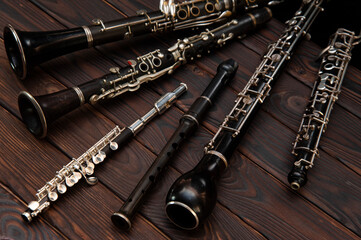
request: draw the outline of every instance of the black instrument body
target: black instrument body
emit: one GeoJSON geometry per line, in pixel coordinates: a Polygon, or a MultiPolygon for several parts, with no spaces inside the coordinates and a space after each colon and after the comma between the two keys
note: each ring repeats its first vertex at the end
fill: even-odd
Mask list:
{"type": "Polygon", "coordinates": [[[54,202],[58,200],[60,195],[64,195],[67,191],[70,188],[77,184],[83,177],[89,185],[95,185],[98,181],[97,177],[94,176],[95,166],[103,162],[107,159],[131,138],[144,128],[144,126],[156,116],[164,113],[168,108],[174,104],[177,98],[187,90],[186,84],[182,83],[173,92],[169,92],[164,95],[155,103],[153,108],[142,117],[138,119],[131,125],[122,129],[117,126],[114,128],[78,158],[73,158],[70,162],[57,172],[54,178],[49,181],[35,193],[36,200],[30,202],[27,209],[21,215],[25,222],[30,222],[47,209],[54,202]]]}
{"type": "Polygon", "coordinates": [[[54,58],[83,49],[150,33],[192,28],[200,26],[206,26],[218,22],[224,21],[231,16],[245,11],[246,10],[280,3],[280,1],[260,0],[251,1],[247,0],[194,0],[178,3],[168,2],[163,0],[160,4],[160,10],[148,13],[143,10],[138,11],[138,15],[127,18],[105,22],[99,19],[94,19],[92,25],[63,30],[38,32],[29,32],[16,30],[10,25],[4,28],[4,40],[6,50],[11,67],[20,79],[26,78],[28,71],[33,67],[39,64],[54,58]]]}
{"type": "Polygon", "coordinates": [[[292,153],[296,156],[296,160],[291,171],[287,177],[292,189],[297,190],[306,184],[307,180],[307,173],[309,169],[313,167],[315,158],[320,154],[318,148],[322,135],[326,130],[329,119],[333,106],[336,101],[341,90],[342,83],[351,57],[351,51],[355,45],[359,43],[361,36],[356,36],[354,32],[340,28],[330,39],[329,45],[321,54],[322,59],[318,74],[319,75],[316,81],[308,104],[304,113],[294,145],[292,153]]]}
{"type": "Polygon", "coordinates": [[[184,141],[186,139],[192,135],[198,127],[201,120],[211,106],[216,96],[234,76],[238,67],[237,63],[232,58],[220,64],[217,70],[217,72],[213,79],[205,90],[197,100],[192,105],[188,111],[181,117],[178,127],[151,166],[142,178],[118,212],[114,213],[112,216],[113,223],[120,228],[125,230],[129,230],[131,226],[131,221],[140,205],[141,205],[146,196],[150,191],[161,172],[171,159],[175,152],[184,141]]]}
{"type": "Polygon", "coordinates": [[[263,58],[263,60],[243,90],[239,93],[234,106],[230,113],[226,115],[225,119],[214,136],[205,148],[205,154],[195,168],[179,177],[171,187],[166,198],[166,210],[168,218],[179,227],[189,230],[198,227],[207,217],[212,211],[215,206],[217,198],[216,181],[228,165],[228,161],[239,144],[243,135],[245,134],[257,111],[268,95],[280,73],[290,59],[295,47],[299,44],[321,9],[322,0],[313,0],[308,3],[304,3],[292,19],[288,21],[286,29],[283,33],[278,41],[270,45],[268,51],[263,58]]]}
{"type": "Polygon", "coordinates": [[[255,29],[262,24],[268,21],[271,17],[271,11],[267,8],[261,8],[209,31],[181,40],[168,49],[156,50],[139,57],[135,60],[128,60],[129,66],[122,69],[115,67],[110,69],[111,73],[78,86],[54,93],[42,96],[33,97],[28,92],[21,92],[18,99],[19,109],[24,122],[31,133],[40,138],[45,137],[48,126],[51,122],[82,105],[89,102],[93,104],[101,100],[113,98],[127,91],[136,91],[143,83],[157,79],[166,74],[172,74],[176,68],[217,48],[222,46],[227,42],[235,37],[243,35],[255,29]]]}

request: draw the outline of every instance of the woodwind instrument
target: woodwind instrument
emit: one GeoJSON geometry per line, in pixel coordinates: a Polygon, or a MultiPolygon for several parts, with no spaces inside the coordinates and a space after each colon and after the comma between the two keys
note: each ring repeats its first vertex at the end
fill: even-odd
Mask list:
{"type": "Polygon", "coordinates": [[[28,32],[16,30],[10,25],[4,28],[4,38],[5,46],[10,65],[13,70],[20,79],[25,79],[30,69],[35,66],[51,59],[80,50],[107,43],[121,40],[150,33],[169,31],[206,26],[218,22],[224,21],[232,16],[253,8],[275,5],[284,0],[192,0],[176,3],[172,0],[160,0],[160,10],[148,13],[144,10],[137,11],[137,16],[106,22],[104,22],[100,19],[94,19],[92,25],[79,27],[65,30],[38,32],[28,32]]]}
{"type": "Polygon", "coordinates": [[[148,193],[150,192],[161,172],[171,159],[175,152],[183,142],[195,132],[201,120],[207,112],[218,93],[234,76],[238,67],[238,65],[232,58],[220,64],[217,70],[217,72],[213,79],[205,90],[197,100],[192,105],[188,111],[181,117],[178,127],[151,166],[147,171],[134,189],[118,212],[114,213],[111,218],[113,223],[119,228],[125,230],[129,230],[131,227],[131,221],[148,193]]]}
{"type": "Polygon", "coordinates": [[[321,10],[322,0],[315,0],[311,1],[305,0],[300,8],[295,14],[293,18],[286,22],[286,28],[277,42],[269,45],[268,51],[264,56],[262,61],[243,90],[239,93],[234,106],[230,112],[225,118],[218,130],[205,148],[205,153],[203,157],[195,168],[179,177],[171,187],[166,198],[166,213],[171,222],[181,228],[189,230],[194,229],[200,225],[212,211],[215,206],[217,198],[216,181],[229,164],[229,160],[237,147],[256,113],[269,94],[276,80],[289,60],[296,47],[307,33],[309,28],[318,14],[321,10]]]}
{"type": "Polygon", "coordinates": [[[318,74],[318,78],[315,83],[312,93],[301,122],[293,147],[292,153],[296,158],[292,169],[288,176],[288,180],[292,189],[297,190],[306,184],[307,180],[307,171],[313,167],[315,158],[319,156],[319,152],[318,148],[322,135],[326,130],[331,112],[334,104],[338,98],[341,90],[341,86],[351,57],[351,51],[354,46],[360,42],[361,35],[357,37],[354,32],[340,28],[330,39],[329,45],[320,55],[322,59],[321,65],[318,74]]]}
{"type": "Polygon", "coordinates": [[[180,40],[168,49],[156,50],[132,60],[128,61],[129,66],[122,69],[115,67],[111,68],[109,74],[74,87],[46,95],[34,97],[25,91],[20,93],[18,99],[19,109],[24,123],[26,124],[29,131],[39,138],[45,137],[50,123],[62,116],[86,103],[94,104],[101,100],[110,99],[116,97],[125,92],[138,90],[143,83],[155,80],[166,74],[171,74],[181,65],[185,64],[193,59],[198,58],[223,45],[235,37],[243,35],[249,32],[267,21],[271,18],[271,11],[267,8],[262,8],[253,11],[237,19],[231,21],[212,30],[207,30],[198,35],[196,35],[180,40]]]}
{"type": "Polygon", "coordinates": [[[49,181],[40,189],[38,191],[36,195],[37,200],[33,201],[28,204],[28,209],[21,215],[26,222],[31,222],[34,218],[47,209],[51,204],[53,202],[57,200],[60,194],[64,194],[68,188],[74,186],[83,176],[89,185],[95,185],[99,180],[93,176],[95,165],[101,163],[121,146],[127,142],[130,138],[134,136],[151,120],[157,115],[164,113],[175,101],[179,96],[187,90],[187,86],[182,83],[179,87],[172,92],[167,93],[156,102],[151,110],[141,118],[128,127],[121,129],[117,126],[113,129],[77,159],[74,158],[65,166],[61,170],[57,171],[55,177],[49,181]]]}

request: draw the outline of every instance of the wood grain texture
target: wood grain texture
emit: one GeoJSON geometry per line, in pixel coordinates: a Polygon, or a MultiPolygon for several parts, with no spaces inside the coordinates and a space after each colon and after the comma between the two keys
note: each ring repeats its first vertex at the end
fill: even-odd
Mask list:
{"type": "Polygon", "coordinates": [[[0,217],[1,221],[0,228],[0,239],[68,239],[63,235],[59,234],[59,232],[55,229],[50,226],[42,220],[38,221],[33,224],[31,228],[23,221],[20,215],[24,209],[24,205],[21,203],[8,192],[8,189],[3,188],[3,186],[0,186],[0,217]]]}
{"type": "MultiPolygon", "coordinates": [[[[65,236],[73,239],[90,239],[96,237],[100,239],[142,239],[145,232],[149,239],[166,238],[183,239],[357,239],[361,234],[358,206],[361,194],[360,185],[360,166],[358,160],[360,156],[360,72],[351,66],[346,76],[344,87],[332,115],[327,133],[322,141],[321,159],[317,159],[315,168],[310,171],[308,185],[298,193],[290,191],[286,178],[293,161],[290,150],[319,65],[314,60],[321,48],[311,42],[303,42],[277,83],[234,155],[231,166],[220,180],[218,202],[214,211],[204,225],[196,231],[185,232],[174,227],[167,219],[164,213],[164,199],[170,185],[181,174],[195,166],[203,154],[203,148],[233,105],[236,95],[244,86],[255,69],[259,64],[269,42],[277,39],[285,26],[274,19],[265,28],[241,41],[236,41],[213,53],[178,69],[175,74],[144,85],[136,93],[127,93],[113,100],[92,106],[85,106],[60,119],[54,123],[47,139],[40,141],[34,139],[19,120],[16,100],[17,92],[26,89],[36,95],[52,92],[85,82],[105,74],[112,65],[126,66],[126,61],[155,49],[169,47],[179,38],[189,35],[189,31],[140,37],[129,41],[112,43],[82,51],[55,59],[36,68],[31,77],[22,83],[16,80],[7,63],[2,39],[0,45],[0,129],[3,136],[1,154],[9,158],[0,158],[1,169],[0,179],[14,194],[27,201],[32,200],[32,195],[71,157],[79,156],[112,128],[116,125],[125,126],[144,114],[163,93],[173,90],[181,82],[188,83],[189,91],[166,114],[154,120],[138,135],[96,171],[101,183],[92,188],[81,182],[41,217],[65,236]],[[134,228],[128,233],[119,232],[110,222],[109,214],[118,209],[176,128],[178,119],[207,85],[220,62],[231,57],[240,63],[239,71],[233,81],[220,96],[199,130],[180,150],[168,170],[157,184],[156,191],[149,196],[134,220],[134,228]]],[[[39,0],[25,1],[19,0],[12,2],[0,2],[0,11],[4,18],[0,19],[0,27],[10,22],[23,30],[49,30],[88,25],[93,18],[101,18],[105,21],[134,15],[136,10],[144,8],[150,11],[158,9],[158,0],[128,2],[119,0],[97,1],[51,1],[39,0]]]]}

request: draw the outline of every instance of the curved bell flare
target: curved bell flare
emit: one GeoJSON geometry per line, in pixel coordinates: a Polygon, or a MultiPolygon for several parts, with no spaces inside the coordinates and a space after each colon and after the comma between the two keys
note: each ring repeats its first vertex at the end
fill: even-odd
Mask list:
{"type": "Polygon", "coordinates": [[[177,179],[170,189],[171,189],[166,198],[166,212],[167,216],[174,224],[183,229],[190,230],[197,228],[212,211],[215,206],[217,197],[216,185],[214,180],[209,175],[201,174],[191,171],[177,179]]]}

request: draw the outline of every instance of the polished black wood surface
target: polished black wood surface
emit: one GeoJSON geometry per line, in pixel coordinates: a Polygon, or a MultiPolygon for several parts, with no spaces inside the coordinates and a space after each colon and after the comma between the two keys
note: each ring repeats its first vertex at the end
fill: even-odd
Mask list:
{"type": "MultiPolygon", "coordinates": [[[[237,40],[212,54],[182,67],[174,74],[144,85],[137,92],[124,94],[116,99],[93,106],[85,106],[69,114],[55,122],[46,139],[38,140],[29,132],[21,121],[17,105],[17,94],[24,89],[35,95],[47,94],[80,84],[108,73],[109,68],[115,66],[126,67],[127,60],[161,47],[172,45],[176,40],[192,33],[188,31],[142,37],[121,43],[112,43],[61,57],[36,67],[29,78],[20,82],[10,68],[5,52],[2,33],[0,33],[0,218],[0,238],[21,239],[179,239],[359,239],[361,235],[361,177],[361,71],[351,66],[347,72],[339,99],[332,113],[326,134],[322,137],[320,156],[316,161],[315,167],[309,171],[309,183],[299,192],[291,191],[287,181],[287,175],[293,163],[294,159],[290,152],[319,67],[316,58],[322,48],[309,40],[302,43],[260,110],[231,160],[230,166],[221,177],[218,187],[218,200],[214,211],[202,227],[194,231],[188,232],[178,229],[169,222],[164,211],[165,196],[175,179],[195,166],[203,155],[203,148],[233,105],[237,93],[241,91],[259,64],[269,42],[277,40],[284,27],[283,23],[273,19],[263,29],[241,41],[237,40]],[[95,173],[101,182],[91,188],[83,181],[62,197],[36,221],[30,224],[23,223],[20,215],[26,208],[26,203],[33,200],[37,190],[53,177],[56,171],[69,162],[71,157],[78,157],[116,125],[126,126],[144,114],[161,95],[175,88],[181,82],[187,83],[189,90],[168,113],[155,119],[138,135],[98,168],[95,173]],[[182,147],[163,176],[134,219],[132,230],[123,233],[111,224],[110,215],[119,208],[146,171],[178,125],[178,120],[209,83],[219,63],[228,58],[234,58],[240,65],[234,80],[219,97],[217,102],[194,136],[182,147]]],[[[46,31],[69,28],[89,24],[93,18],[100,18],[105,21],[132,16],[139,9],[154,10],[158,8],[158,0],[140,1],[109,0],[79,1],[14,0],[0,2],[0,29],[10,23],[17,29],[28,31],[46,31]]]]}

